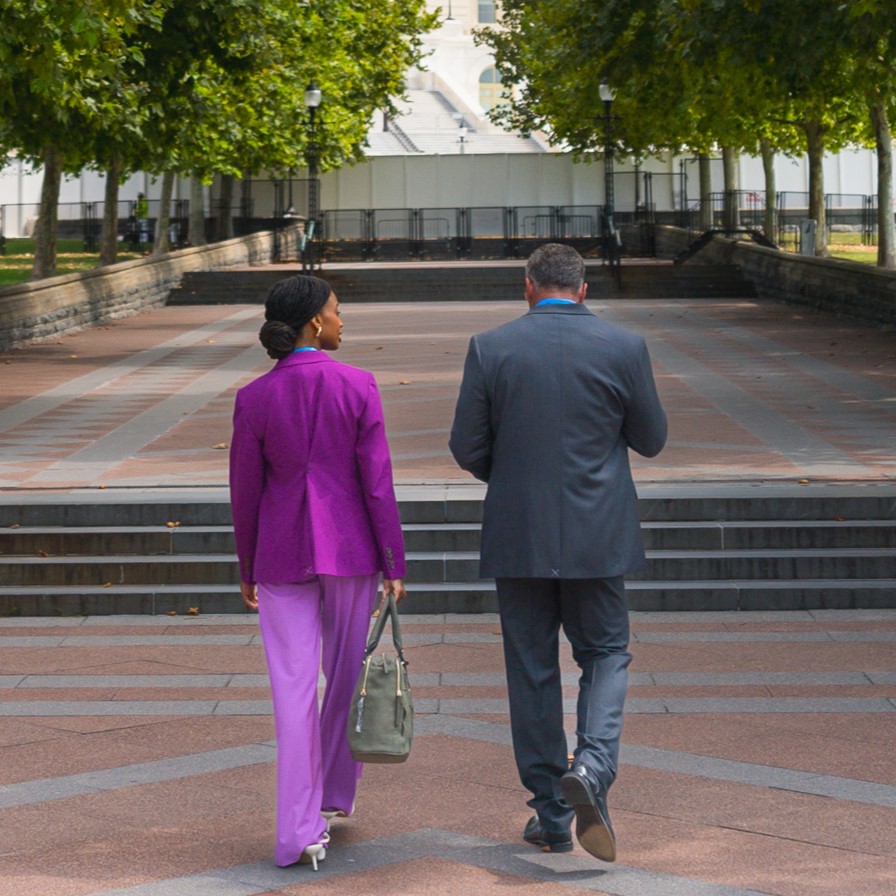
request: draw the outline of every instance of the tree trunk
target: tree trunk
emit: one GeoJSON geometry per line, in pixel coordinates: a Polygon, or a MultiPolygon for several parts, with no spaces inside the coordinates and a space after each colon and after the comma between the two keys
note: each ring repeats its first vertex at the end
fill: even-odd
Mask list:
{"type": "Polygon", "coordinates": [[[777,196],[776,177],[774,165],[775,154],[768,139],[764,138],[760,140],[760,150],[764,172],[765,186],[765,202],[763,230],[766,238],[773,242],[777,242],[777,196]]]}
{"type": "Polygon", "coordinates": [[[803,124],[807,140],[807,147],[809,171],[809,218],[816,220],[816,234],[815,255],[819,257],[828,257],[827,232],[823,167],[824,143],[824,127],[819,121],[810,121],[803,124]]]}
{"type": "Polygon", "coordinates": [[[118,157],[113,155],[107,167],[104,197],[104,206],[99,266],[114,264],[117,258],[118,218],[118,199],[121,167],[118,157]]]}
{"type": "Polygon", "coordinates": [[[170,212],[175,180],[175,171],[165,171],[162,177],[160,201],[156,227],[155,240],[153,251],[154,256],[165,254],[170,249],[169,236],[168,232],[170,227],[170,212]]]}
{"type": "Polygon", "coordinates": [[[189,243],[193,246],[206,245],[205,226],[204,195],[203,185],[198,176],[193,175],[190,184],[190,209],[189,232],[189,243]]]}
{"type": "Polygon", "coordinates": [[[56,249],[58,213],[58,205],[62,175],[63,157],[61,149],[57,146],[49,145],[44,148],[43,163],[44,173],[42,185],[38,219],[35,230],[35,251],[33,267],[30,279],[37,280],[53,276],[56,272],[56,249]]]}
{"type": "Polygon", "coordinates": [[[896,227],[894,223],[892,139],[885,106],[882,102],[871,106],[871,115],[875,133],[878,168],[878,249],[877,266],[891,269],[896,267],[896,227]]]}
{"type": "Polygon", "coordinates": [[[738,154],[736,150],[730,147],[722,147],[724,190],[724,225],[726,229],[733,230],[739,227],[738,177],[737,168],[738,154]]]}
{"type": "Polygon", "coordinates": [[[220,241],[230,239],[233,235],[231,210],[233,206],[236,178],[232,175],[222,175],[220,179],[220,194],[218,202],[218,213],[216,217],[215,240],[220,241]]]}
{"type": "Polygon", "coordinates": [[[708,154],[701,154],[698,158],[698,164],[700,199],[700,230],[712,229],[714,222],[712,195],[711,158],[708,154]]]}

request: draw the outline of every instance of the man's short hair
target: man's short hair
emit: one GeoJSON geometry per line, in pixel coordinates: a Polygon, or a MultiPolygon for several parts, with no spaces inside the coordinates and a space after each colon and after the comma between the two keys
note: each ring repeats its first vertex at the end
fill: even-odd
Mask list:
{"type": "Polygon", "coordinates": [[[526,267],[526,276],[538,289],[553,288],[563,291],[579,292],[584,282],[585,276],[585,267],[583,259],[575,249],[569,246],[553,243],[539,246],[529,257],[526,267]]]}

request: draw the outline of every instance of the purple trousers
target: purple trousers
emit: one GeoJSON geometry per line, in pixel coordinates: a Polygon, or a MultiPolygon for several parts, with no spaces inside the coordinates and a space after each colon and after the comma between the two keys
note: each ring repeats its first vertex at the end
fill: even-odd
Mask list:
{"type": "Polygon", "coordinates": [[[323,808],[351,812],[362,767],[352,759],[347,741],[347,722],[352,694],[360,668],[379,585],[379,575],[348,577],[322,575],[298,584],[258,584],[259,619],[270,679],[277,744],[277,812],[275,862],[282,867],[297,862],[306,846],[320,841],[328,826],[320,813],[323,808]],[[322,702],[318,703],[318,680],[321,669],[327,682],[322,702]]]}

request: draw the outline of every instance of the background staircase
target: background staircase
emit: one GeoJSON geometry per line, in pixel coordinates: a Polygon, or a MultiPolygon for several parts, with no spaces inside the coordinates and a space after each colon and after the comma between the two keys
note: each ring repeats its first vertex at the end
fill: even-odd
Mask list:
{"type": "MultiPolygon", "coordinates": [[[[523,262],[480,265],[456,262],[449,265],[365,264],[324,269],[319,275],[328,280],[342,302],[381,302],[458,301],[458,296],[477,301],[522,300],[523,262]]],[[[755,297],[755,290],[736,266],[695,264],[676,266],[669,262],[631,262],[621,267],[621,284],[615,281],[609,270],[597,264],[587,265],[588,298],[594,300],[613,298],[732,298],[755,297]]],[[[263,304],[267,293],[273,284],[300,271],[281,267],[185,273],[180,287],[171,291],[168,305],[236,304],[263,304]]]]}
{"type": "MultiPolygon", "coordinates": [[[[729,488],[710,493],[648,486],[641,491],[640,505],[649,558],[648,572],[629,579],[630,605],[635,610],[775,610],[896,606],[896,486],[862,486],[852,490],[830,486],[794,492],[792,487],[729,488]]],[[[222,613],[242,611],[226,494],[222,491],[200,501],[147,497],[121,504],[77,499],[19,503],[9,495],[0,509],[0,614],[24,616],[121,614],[222,613]]],[[[404,496],[400,501],[409,558],[409,596],[401,608],[408,613],[470,613],[496,610],[493,583],[478,579],[479,498],[447,499],[434,488],[433,495],[404,496]]]]}

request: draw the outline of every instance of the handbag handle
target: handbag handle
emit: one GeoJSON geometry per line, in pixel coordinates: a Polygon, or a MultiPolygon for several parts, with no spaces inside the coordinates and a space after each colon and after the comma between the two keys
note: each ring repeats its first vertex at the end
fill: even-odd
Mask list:
{"type": "Polygon", "coordinates": [[[387,618],[392,617],[392,637],[394,646],[401,662],[406,664],[403,654],[401,635],[397,607],[394,595],[390,593],[384,606],[376,620],[369,637],[365,653],[365,657],[372,655],[377,647],[384,631],[387,618]]]}

